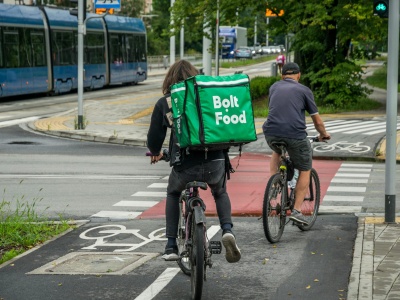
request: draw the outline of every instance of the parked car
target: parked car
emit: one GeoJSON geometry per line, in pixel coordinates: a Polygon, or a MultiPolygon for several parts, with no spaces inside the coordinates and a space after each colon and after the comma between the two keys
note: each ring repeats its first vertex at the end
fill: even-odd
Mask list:
{"type": "Polygon", "coordinates": [[[234,51],[234,57],[235,59],[246,58],[252,58],[253,56],[253,55],[252,51],[250,47],[240,47],[234,51]]]}
{"type": "Polygon", "coordinates": [[[281,51],[281,47],[279,46],[271,46],[271,50],[273,54],[279,54],[281,51]]]}
{"type": "Polygon", "coordinates": [[[272,52],[272,46],[263,46],[260,50],[260,54],[265,55],[273,54],[275,52],[272,52]]]}
{"type": "Polygon", "coordinates": [[[286,50],[284,46],[285,45],[279,45],[280,49],[281,47],[281,52],[285,52],[286,50]]]}

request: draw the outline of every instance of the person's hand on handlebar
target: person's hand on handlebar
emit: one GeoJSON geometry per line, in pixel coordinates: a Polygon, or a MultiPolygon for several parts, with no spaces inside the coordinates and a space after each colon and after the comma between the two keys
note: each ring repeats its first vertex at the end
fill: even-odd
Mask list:
{"type": "Polygon", "coordinates": [[[326,134],[320,134],[318,138],[320,142],[326,142],[326,141],[331,139],[331,137],[329,133],[324,133],[326,134]]]}
{"type": "Polygon", "coordinates": [[[162,151],[158,156],[150,156],[151,160],[151,164],[155,164],[156,163],[161,159],[162,159],[163,155],[162,151]]]}

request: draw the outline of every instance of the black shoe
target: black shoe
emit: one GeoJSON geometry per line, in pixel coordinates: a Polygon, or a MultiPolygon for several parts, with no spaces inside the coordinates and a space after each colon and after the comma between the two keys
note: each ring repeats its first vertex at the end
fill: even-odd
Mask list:
{"type": "Polygon", "coordinates": [[[162,257],[165,261],[175,261],[179,259],[179,255],[178,248],[175,244],[174,246],[166,248],[165,249],[164,253],[162,257]]]}
{"type": "Polygon", "coordinates": [[[230,263],[234,263],[239,261],[241,257],[241,253],[236,243],[236,240],[234,235],[231,230],[223,230],[222,241],[223,244],[226,250],[226,260],[230,263]]]}

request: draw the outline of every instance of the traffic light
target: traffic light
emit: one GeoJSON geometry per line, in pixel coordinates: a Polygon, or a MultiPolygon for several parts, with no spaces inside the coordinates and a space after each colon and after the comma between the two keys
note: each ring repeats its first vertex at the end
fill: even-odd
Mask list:
{"type": "Polygon", "coordinates": [[[374,5],[373,7],[374,11],[374,15],[376,15],[382,18],[388,18],[389,12],[389,0],[375,0],[373,1],[374,5]]]}

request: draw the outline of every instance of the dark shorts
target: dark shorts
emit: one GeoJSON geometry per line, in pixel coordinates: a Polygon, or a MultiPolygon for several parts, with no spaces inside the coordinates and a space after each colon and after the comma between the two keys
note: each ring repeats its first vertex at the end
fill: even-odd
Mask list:
{"type": "Polygon", "coordinates": [[[306,138],[301,140],[281,137],[267,136],[265,138],[270,148],[275,152],[281,154],[280,149],[275,147],[270,143],[274,141],[277,142],[285,142],[287,145],[287,150],[290,157],[294,164],[294,167],[301,171],[307,171],[311,169],[312,165],[312,150],[310,141],[306,138]]]}

